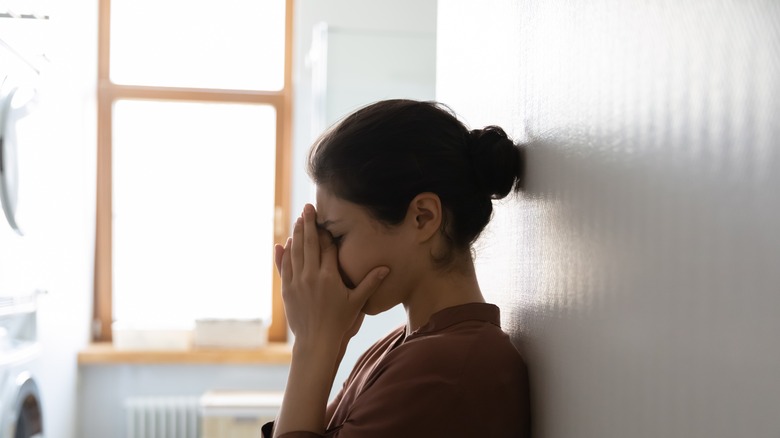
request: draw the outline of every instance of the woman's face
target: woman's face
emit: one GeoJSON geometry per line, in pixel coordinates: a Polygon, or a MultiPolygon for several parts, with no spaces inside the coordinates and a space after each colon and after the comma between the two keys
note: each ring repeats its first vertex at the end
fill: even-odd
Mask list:
{"type": "Polygon", "coordinates": [[[415,248],[413,237],[404,223],[397,226],[389,227],[376,220],[361,206],[339,198],[326,188],[319,186],[317,190],[316,200],[317,220],[318,226],[327,232],[328,236],[338,248],[338,260],[342,277],[346,285],[351,288],[360,283],[372,269],[381,266],[390,267],[390,272],[367,302],[363,309],[364,313],[373,315],[387,310],[404,301],[411,290],[410,286],[414,276],[415,257],[413,253],[415,248]]]}

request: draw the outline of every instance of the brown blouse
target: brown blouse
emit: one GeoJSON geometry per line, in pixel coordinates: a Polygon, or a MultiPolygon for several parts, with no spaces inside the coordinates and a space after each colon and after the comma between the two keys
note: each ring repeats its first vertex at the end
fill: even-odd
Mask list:
{"type": "MultiPolygon", "coordinates": [[[[529,396],[526,367],[521,356],[500,327],[499,308],[491,304],[472,303],[445,309],[435,313],[427,324],[406,337],[405,327],[400,327],[375,344],[361,356],[340,392],[328,406],[326,418],[330,419],[325,435],[308,432],[292,432],[283,434],[281,438],[352,437],[393,438],[404,437],[530,437],[529,396]]],[[[263,429],[263,435],[270,438],[273,424],[269,423],[263,429]]]]}

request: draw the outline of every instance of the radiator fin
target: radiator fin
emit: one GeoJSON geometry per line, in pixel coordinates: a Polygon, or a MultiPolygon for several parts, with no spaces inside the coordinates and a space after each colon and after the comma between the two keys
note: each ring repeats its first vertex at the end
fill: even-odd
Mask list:
{"type": "Polygon", "coordinates": [[[125,400],[126,425],[126,438],[199,438],[199,397],[132,397],[125,400]]]}

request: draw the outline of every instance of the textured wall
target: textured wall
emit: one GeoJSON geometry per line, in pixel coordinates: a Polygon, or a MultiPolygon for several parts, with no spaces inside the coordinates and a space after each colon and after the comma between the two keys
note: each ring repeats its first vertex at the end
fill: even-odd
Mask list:
{"type": "Polygon", "coordinates": [[[667,1],[619,0],[579,1],[447,0],[439,2],[438,23],[437,98],[453,107],[473,127],[500,123],[519,140],[529,142],[527,192],[500,204],[477,250],[480,281],[487,296],[502,306],[504,324],[528,359],[531,378],[535,437],[780,437],[780,120],[780,1],[667,1]]]}

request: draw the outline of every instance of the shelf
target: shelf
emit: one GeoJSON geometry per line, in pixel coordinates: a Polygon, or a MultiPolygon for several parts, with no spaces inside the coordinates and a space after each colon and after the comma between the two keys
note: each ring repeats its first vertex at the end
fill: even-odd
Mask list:
{"type": "Polygon", "coordinates": [[[79,365],[146,364],[222,364],[245,365],[257,364],[274,365],[289,365],[292,355],[292,348],[290,344],[284,343],[271,343],[262,348],[254,349],[236,349],[196,348],[178,351],[172,350],[165,351],[147,350],[118,350],[110,343],[93,343],[77,354],[79,365]]]}

